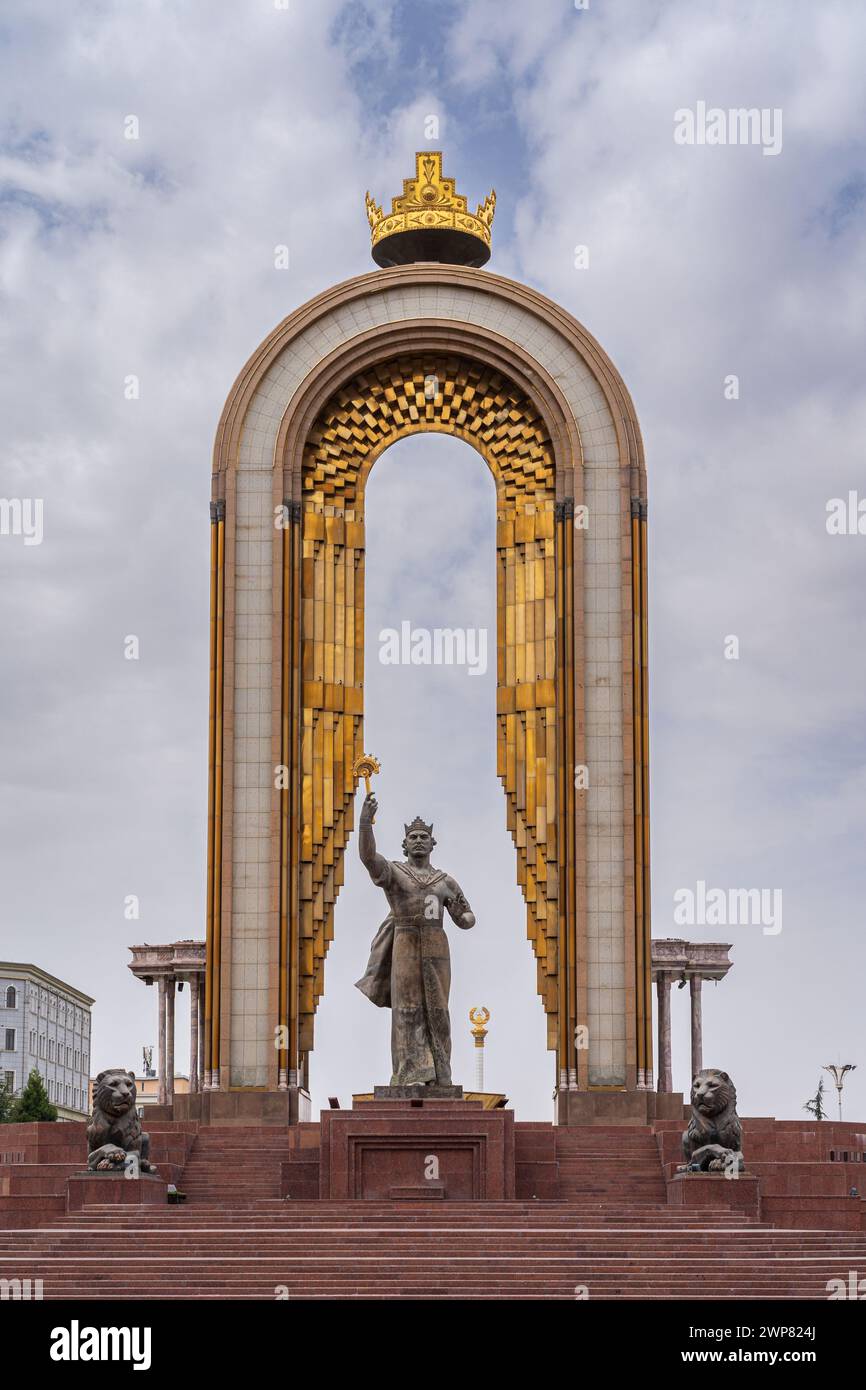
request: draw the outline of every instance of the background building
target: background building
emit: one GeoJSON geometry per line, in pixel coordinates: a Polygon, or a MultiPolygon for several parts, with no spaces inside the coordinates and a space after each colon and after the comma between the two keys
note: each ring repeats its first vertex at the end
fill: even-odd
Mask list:
{"type": "Polygon", "coordinates": [[[14,1094],[21,1090],[33,1068],[39,1070],[60,1119],[80,1119],[87,1114],[91,1027],[90,1012],[94,999],[32,964],[0,962],[0,1076],[14,1094]]]}

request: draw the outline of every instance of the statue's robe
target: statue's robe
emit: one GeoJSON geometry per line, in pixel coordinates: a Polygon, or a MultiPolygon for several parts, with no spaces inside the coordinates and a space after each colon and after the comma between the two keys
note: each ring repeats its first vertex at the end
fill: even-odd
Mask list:
{"type": "MultiPolygon", "coordinates": [[[[430,917],[431,889],[449,877],[444,871],[436,871],[428,880],[419,880],[408,866],[394,861],[384,861],[385,868],[373,881],[384,889],[392,910],[374,937],[366,972],[356,985],[376,1006],[392,1008],[392,1085],[427,1084],[451,1085],[451,1042],[448,1006],[450,987],[450,950],[441,915],[430,917]]],[[[456,923],[470,909],[459,888],[444,904],[456,923]]]]}

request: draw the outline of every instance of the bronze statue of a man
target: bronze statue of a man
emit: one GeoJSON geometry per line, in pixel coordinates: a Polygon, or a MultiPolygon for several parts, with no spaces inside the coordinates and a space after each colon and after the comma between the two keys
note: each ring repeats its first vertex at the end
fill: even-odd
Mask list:
{"type": "Polygon", "coordinates": [[[405,862],[389,861],[377,853],[372,825],[377,807],[375,795],[368,794],[361,810],[359,836],[359,855],[373,882],[385,891],[391,911],[374,939],[367,970],[357,986],[375,1005],[392,1009],[392,1086],[433,1084],[451,1086],[451,1044],[448,1005],[450,986],[450,952],[443,921],[445,909],[459,928],[470,929],[476,920],[456,880],[429,863],[434,843],[431,827],[418,818],[405,827],[405,862]]]}

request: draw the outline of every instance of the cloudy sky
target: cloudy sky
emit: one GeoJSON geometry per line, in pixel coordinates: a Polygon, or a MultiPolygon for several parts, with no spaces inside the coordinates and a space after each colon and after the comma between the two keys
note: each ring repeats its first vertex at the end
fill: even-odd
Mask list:
{"type": "MultiPolygon", "coordinates": [[[[0,956],[36,963],[96,997],[93,1066],[139,1066],[141,1044],[156,1041],[156,998],[127,973],[128,943],[204,935],[210,453],[218,415],[237,371],[275,322],[328,285],[371,268],[364,191],[390,199],[423,147],[444,149],[447,170],[473,202],[496,186],[493,268],[562,302],[599,339],[625,376],[642,422],[650,476],[653,934],[732,942],[733,971],[719,988],[705,987],[705,1062],[730,1070],[744,1114],[797,1117],[828,1061],[859,1062],[846,1092],[848,1117],[866,1117],[864,1034],[866,777],[866,536],[827,534],[827,500],[865,492],[863,363],[866,359],[866,89],[862,81],[866,13],[855,1],[730,3],[526,0],[287,0],[92,0],[64,6],[33,0],[0,20],[4,105],[0,130],[0,331],[3,350],[0,497],[44,499],[43,543],[0,535],[2,675],[0,956]],[[782,890],[783,928],[677,926],[673,894],[696,885],[782,890]],[[675,113],[698,106],[781,111],[781,147],[675,143],[675,113]],[[140,921],[123,919],[128,894],[140,897],[140,921]],[[127,636],[139,637],[140,660],[123,659],[127,636]],[[285,244],[290,267],[275,269],[274,247],[285,244]],[[427,117],[439,117],[439,139],[425,140],[427,117]],[[738,637],[739,659],[725,659],[727,637],[738,637]]],[[[452,940],[456,1080],[472,1080],[467,1007],[491,1008],[487,1084],[510,1094],[521,1118],[548,1118],[553,1077],[494,764],[493,675],[383,668],[376,661],[379,628],[400,623],[495,627],[492,480],[470,447],[430,435],[394,446],[369,483],[367,746],[380,755],[381,848],[397,857],[401,819],[434,819],[438,861],[460,879],[479,919],[475,931],[452,940]]],[[[352,988],[383,910],[351,850],[313,1061],[315,1101],[388,1079],[388,1018],[352,988]]],[[[688,995],[674,994],[674,1083],[688,1085],[688,995]]]]}

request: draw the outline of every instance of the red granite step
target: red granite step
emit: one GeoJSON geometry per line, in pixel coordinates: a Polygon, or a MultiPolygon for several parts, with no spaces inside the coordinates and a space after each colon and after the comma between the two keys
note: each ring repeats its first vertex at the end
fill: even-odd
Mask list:
{"type": "Polygon", "coordinates": [[[578,1200],[591,1195],[604,1199],[663,1203],[666,1199],[665,1180],[656,1139],[649,1127],[593,1127],[582,1128],[558,1128],[554,1131],[556,1159],[558,1166],[558,1195],[567,1200],[578,1200]]]}
{"type": "Polygon", "coordinates": [[[225,1224],[190,1223],[185,1209],[145,1209],[134,1224],[118,1227],[112,1209],[68,1220],[60,1230],[5,1234],[2,1258],[9,1277],[42,1278],[46,1298],[138,1298],[273,1299],[280,1293],[294,1299],[402,1298],[483,1299],[572,1298],[585,1287],[592,1298],[728,1298],[825,1298],[827,1281],[866,1266],[866,1239],[832,1232],[781,1232],[755,1225],[676,1228],[668,1224],[619,1230],[580,1229],[554,1219],[565,1207],[541,1209],[537,1204],[495,1203],[497,1216],[512,1219],[509,1227],[489,1222],[484,1204],[454,1204],[450,1213],[432,1207],[395,1226],[392,1204],[310,1203],[305,1212],[284,1206],[279,1221],[253,1204],[243,1216],[271,1221],[245,1230],[225,1224]],[[371,1225],[371,1218],[382,1222],[388,1212],[391,1224],[371,1225]]]}
{"type": "Polygon", "coordinates": [[[179,1184],[190,1201],[214,1200],[233,1201],[241,1198],[280,1197],[282,1164],[291,1152],[291,1132],[271,1126],[203,1126],[198,1131],[179,1184]]]}

